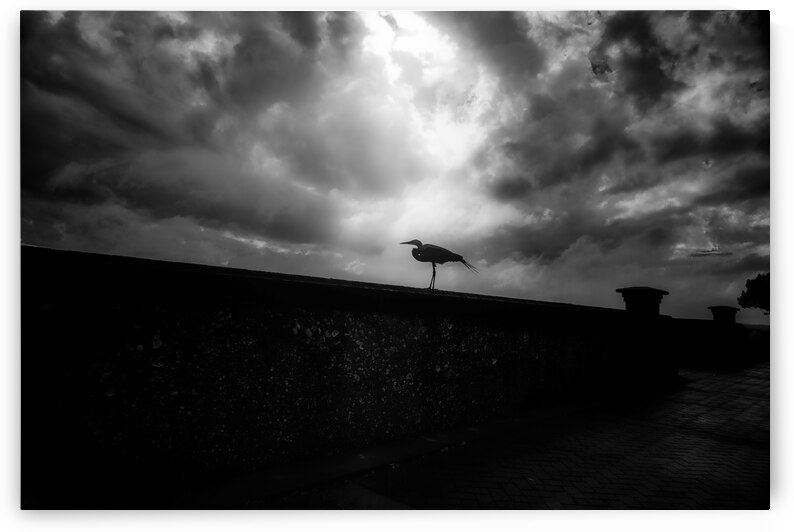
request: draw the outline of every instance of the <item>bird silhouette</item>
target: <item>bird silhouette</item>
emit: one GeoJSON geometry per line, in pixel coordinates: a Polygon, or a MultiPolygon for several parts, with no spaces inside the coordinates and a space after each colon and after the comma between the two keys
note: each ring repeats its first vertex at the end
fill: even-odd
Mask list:
{"type": "Polygon", "coordinates": [[[430,284],[428,288],[431,290],[435,288],[436,269],[436,264],[443,264],[447,262],[460,262],[471,271],[478,273],[477,269],[465,260],[462,256],[442,247],[431,244],[424,244],[418,240],[410,240],[412,241],[401,242],[401,244],[407,244],[416,246],[411,251],[412,255],[417,261],[424,262],[431,262],[433,270],[430,284]]]}

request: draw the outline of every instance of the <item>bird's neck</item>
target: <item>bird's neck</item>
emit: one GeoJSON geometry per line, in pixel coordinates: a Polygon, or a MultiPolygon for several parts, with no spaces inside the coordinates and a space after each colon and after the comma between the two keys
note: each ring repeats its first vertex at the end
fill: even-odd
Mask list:
{"type": "Polygon", "coordinates": [[[420,255],[419,251],[419,247],[417,246],[411,250],[411,252],[414,258],[418,260],[420,255]]]}

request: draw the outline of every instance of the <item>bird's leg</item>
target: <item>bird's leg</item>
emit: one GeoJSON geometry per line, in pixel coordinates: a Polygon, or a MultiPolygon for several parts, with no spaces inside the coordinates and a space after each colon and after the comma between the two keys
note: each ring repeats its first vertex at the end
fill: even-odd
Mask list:
{"type": "Polygon", "coordinates": [[[435,289],[436,268],[436,264],[432,262],[433,272],[431,280],[431,284],[430,289],[435,289]]]}

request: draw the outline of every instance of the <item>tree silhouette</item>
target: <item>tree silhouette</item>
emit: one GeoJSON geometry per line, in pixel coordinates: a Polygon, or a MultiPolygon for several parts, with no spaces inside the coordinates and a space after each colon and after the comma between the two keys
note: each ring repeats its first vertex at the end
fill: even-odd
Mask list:
{"type": "Polygon", "coordinates": [[[757,275],[755,279],[747,279],[745,288],[737,300],[740,306],[744,308],[759,308],[767,311],[768,315],[770,308],[770,272],[757,275]]]}

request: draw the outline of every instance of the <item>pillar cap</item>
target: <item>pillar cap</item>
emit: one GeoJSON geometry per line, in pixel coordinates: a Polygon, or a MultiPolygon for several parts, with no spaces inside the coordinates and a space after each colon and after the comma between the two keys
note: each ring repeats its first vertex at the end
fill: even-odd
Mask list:
{"type": "Polygon", "coordinates": [[[710,310],[718,310],[718,311],[722,310],[726,311],[731,310],[738,312],[740,308],[732,306],[726,305],[714,305],[716,306],[712,306],[706,307],[710,310]]]}
{"type": "Polygon", "coordinates": [[[623,294],[650,294],[669,295],[669,292],[664,290],[659,289],[645,286],[637,286],[635,287],[627,287],[616,289],[616,292],[623,294]]]}

